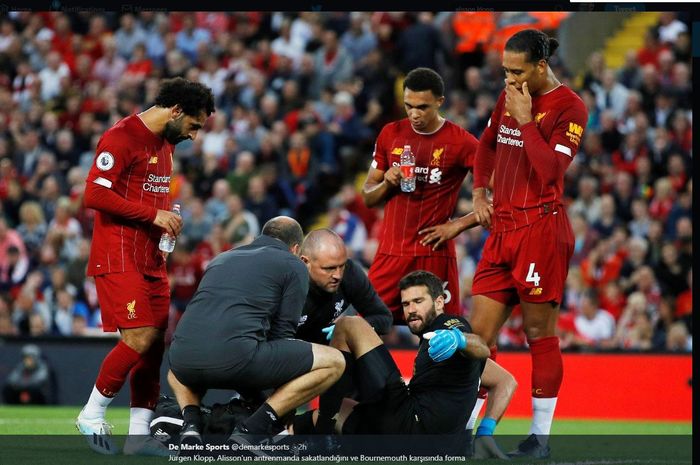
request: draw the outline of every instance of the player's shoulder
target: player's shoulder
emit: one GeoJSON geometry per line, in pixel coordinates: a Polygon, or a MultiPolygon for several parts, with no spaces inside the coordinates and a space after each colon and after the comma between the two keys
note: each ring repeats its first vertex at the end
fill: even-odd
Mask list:
{"type": "Polygon", "coordinates": [[[360,263],[353,259],[348,259],[346,263],[345,268],[343,279],[344,282],[351,282],[355,283],[359,281],[368,281],[367,275],[365,272],[363,267],[360,263]]]}
{"type": "Polygon", "coordinates": [[[585,105],[581,97],[572,89],[563,84],[556,90],[560,91],[556,94],[558,102],[567,102],[568,105],[585,105]]]}
{"type": "Polygon", "coordinates": [[[103,136],[103,141],[115,144],[127,145],[127,141],[134,137],[132,116],[128,116],[118,121],[110,128],[106,130],[103,136]]]}
{"type": "Polygon", "coordinates": [[[445,123],[442,129],[445,133],[445,135],[452,137],[460,137],[456,140],[465,140],[462,138],[476,138],[470,132],[461,126],[449,120],[445,120],[445,123]]]}
{"type": "Polygon", "coordinates": [[[399,133],[408,129],[410,129],[410,124],[407,118],[402,119],[386,123],[380,132],[380,136],[387,137],[399,133]]]}

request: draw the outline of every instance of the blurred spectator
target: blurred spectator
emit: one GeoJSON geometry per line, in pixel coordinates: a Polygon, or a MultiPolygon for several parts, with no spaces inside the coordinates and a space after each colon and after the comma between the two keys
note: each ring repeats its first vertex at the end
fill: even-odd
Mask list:
{"type": "Polygon", "coordinates": [[[692,352],[692,337],[689,333],[686,325],[680,322],[675,322],[670,325],[666,338],[666,343],[665,348],[667,351],[678,352],[692,352]]]}
{"type": "Polygon", "coordinates": [[[9,264],[7,254],[10,248],[13,247],[19,251],[19,255],[25,259],[27,259],[27,254],[25,245],[20,234],[15,230],[9,227],[5,218],[4,215],[0,214],[0,270],[8,270],[9,264]]]}
{"type": "Polygon", "coordinates": [[[264,225],[270,219],[277,216],[278,206],[274,198],[269,194],[267,185],[261,176],[255,175],[250,178],[248,183],[247,196],[246,201],[244,202],[246,210],[252,212],[258,220],[259,224],[264,225]]]}
{"type": "Polygon", "coordinates": [[[67,64],[63,62],[60,54],[56,51],[52,51],[47,55],[46,66],[36,75],[41,83],[41,99],[45,102],[57,97],[61,92],[62,85],[61,81],[66,78],[70,78],[70,70],[67,64]]]}
{"type": "Polygon", "coordinates": [[[574,321],[576,330],[579,336],[578,344],[594,347],[608,348],[614,346],[614,338],[616,329],[615,324],[615,319],[611,314],[599,307],[599,302],[595,291],[588,291],[583,295],[579,312],[574,321]]]}
{"type": "Polygon", "coordinates": [[[617,72],[617,80],[628,89],[635,89],[638,85],[641,79],[640,68],[640,64],[638,52],[634,50],[628,50],[625,54],[625,60],[623,65],[617,72]]]}
{"type": "Polygon", "coordinates": [[[659,15],[658,23],[656,27],[660,42],[664,44],[671,44],[675,43],[679,35],[687,31],[687,26],[681,21],[677,19],[677,13],[668,11],[666,12],[661,12],[659,15]]]}
{"type": "Polygon", "coordinates": [[[90,239],[83,238],[79,240],[77,248],[77,254],[66,264],[66,279],[68,283],[74,287],[77,291],[75,297],[81,300],[85,300],[86,298],[84,294],[84,284],[86,277],[87,262],[88,262],[90,246],[90,239]]]}
{"type": "Polygon", "coordinates": [[[639,292],[635,292],[629,296],[627,305],[618,323],[616,334],[617,345],[621,348],[635,350],[649,350],[652,346],[653,327],[647,309],[647,302],[643,294],[639,292]]]}
{"type": "Polygon", "coordinates": [[[298,68],[304,51],[305,43],[299,35],[293,37],[291,33],[292,25],[292,21],[288,18],[284,18],[280,26],[279,36],[273,40],[270,45],[272,52],[279,56],[285,56],[291,60],[294,68],[298,68]]]}
{"type": "Polygon", "coordinates": [[[93,69],[94,76],[99,79],[105,84],[109,86],[115,86],[119,81],[126,70],[127,66],[127,61],[117,53],[117,44],[114,37],[110,36],[103,36],[102,41],[103,54],[95,63],[93,69]]]}
{"type": "Polygon", "coordinates": [[[114,38],[117,53],[126,60],[130,58],[138,44],[144,44],[147,38],[146,33],[140,23],[131,13],[126,13],[121,16],[120,21],[120,27],[115,31],[114,38]]]}
{"type": "Polygon", "coordinates": [[[660,51],[666,49],[666,45],[659,43],[658,30],[654,28],[650,28],[645,33],[643,46],[637,52],[636,58],[638,63],[640,66],[653,65],[654,67],[658,67],[658,56],[660,51]]]}
{"type": "Polygon", "coordinates": [[[600,217],[593,223],[592,227],[600,237],[608,237],[612,235],[613,231],[620,223],[618,216],[616,213],[616,206],[614,197],[609,194],[605,194],[600,197],[600,217]]]}
{"type": "Polygon", "coordinates": [[[226,199],[231,192],[228,181],[224,179],[218,179],[213,184],[211,191],[211,196],[205,201],[205,210],[215,224],[221,223],[226,218],[227,210],[226,199]]]}
{"type": "Polygon", "coordinates": [[[668,242],[663,245],[661,253],[661,262],[658,267],[656,274],[663,294],[676,297],[688,288],[685,279],[692,265],[690,258],[680,257],[677,247],[672,242],[668,242]]]}
{"type": "Polygon", "coordinates": [[[52,382],[51,369],[48,364],[43,358],[39,347],[34,344],[27,344],[22,347],[21,355],[22,359],[12,370],[5,381],[3,389],[3,397],[6,404],[55,404],[56,385],[52,382]]]}
{"type": "Polygon", "coordinates": [[[577,213],[571,214],[570,219],[574,236],[574,251],[569,265],[579,265],[582,260],[587,257],[597,240],[597,235],[594,229],[589,227],[586,219],[583,213],[577,213]]]}
{"type": "Polygon", "coordinates": [[[627,104],[627,99],[630,91],[623,85],[618,82],[614,70],[607,68],[602,73],[600,83],[593,83],[591,87],[596,97],[597,106],[601,111],[610,109],[617,120],[621,117],[627,104]]]}
{"type": "Polygon", "coordinates": [[[19,287],[23,284],[30,267],[29,261],[27,257],[21,255],[19,250],[15,245],[11,245],[7,248],[6,255],[6,263],[0,270],[0,292],[9,292],[10,295],[15,295],[19,287]]]}
{"type": "Polygon", "coordinates": [[[666,177],[657,180],[654,185],[654,195],[649,206],[649,213],[652,219],[654,219],[665,222],[674,204],[675,197],[672,184],[670,179],[666,177]]]}
{"type": "Polygon", "coordinates": [[[18,328],[19,334],[24,336],[35,335],[31,328],[32,322],[32,316],[38,317],[40,321],[35,321],[35,328],[42,331],[39,335],[44,333],[49,326],[51,321],[51,316],[49,310],[45,304],[36,300],[36,292],[28,283],[24,286],[15,299],[12,316],[13,324],[18,328]],[[38,328],[39,324],[44,327],[38,328]]]}
{"type": "Polygon", "coordinates": [[[336,88],[341,83],[349,81],[352,75],[353,67],[352,57],[347,51],[339,42],[337,33],[331,30],[327,30],[323,32],[322,41],[322,46],[314,53],[314,62],[315,78],[310,92],[311,96],[316,97],[320,95],[321,89],[328,87],[336,88]]]}
{"type": "Polygon", "coordinates": [[[399,67],[404,74],[417,67],[427,67],[438,70],[438,56],[441,55],[443,60],[447,61],[451,55],[447,45],[442,38],[438,29],[433,23],[434,14],[430,12],[418,12],[415,17],[415,22],[400,33],[397,43],[397,49],[400,60],[399,67]]]}
{"type": "Polygon", "coordinates": [[[605,285],[599,296],[600,307],[611,315],[617,321],[620,317],[626,304],[627,299],[620,286],[619,281],[611,281],[605,285]]]}
{"type": "Polygon", "coordinates": [[[126,85],[140,85],[144,82],[146,78],[150,76],[153,70],[153,63],[146,53],[146,45],[142,42],[138,42],[134,46],[123,77],[122,78],[122,83],[126,85]]]}
{"type": "Polygon", "coordinates": [[[347,50],[354,62],[355,70],[364,65],[369,53],[375,49],[377,45],[377,39],[369,24],[367,13],[363,12],[350,12],[350,24],[348,29],[342,35],[340,41],[342,46],[347,50]]]}
{"type": "Polygon", "coordinates": [[[47,225],[43,211],[39,203],[35,201],[26,200],[22,205],[19,212],[20,222],[16,229],[25,244],[28,256],[35,262],[38,257],[38,252],[47,234],[47,225]]]}
{"type": "Polygon", "coordinates": [[[597,196],[598,184],[598,180],[590,176],[583,176],[578,182],[578,195],[576,199],[570,206],[568,210],[569,216],[573,217],[578,214],[584,216],[589,224],[593,224],[600,218],[601,210],[601,199],[597,196]]]}
{"type": "Polygon", "coordinates": [[[196,291],[204,271],[202,264],[201,256],[193,253],[194,251],[193,243],[186,240],[178,240],[174,250],[168,263],[168,273],[172,292],[171,303],[178,314],[176,322],[185,310],[187,305],[196,291]]]}
{"type": "Polygon", "coordinates": [[[593,248],[587,257],[582,260],[581,265],[581,271],[584,281],[589,287],[596,288],[601,288],[609,282],[619,278],[623,263],[623,257],[621,253],[615,249],[611,239],[606,238],[599,241],[597,245],[593,248]]]}
{"type": "Polygon", "coordinates": [[[211,216],[205,211],[203,201],[198,197],[195,196],[183,212],[183,219],[184,225],[181,234],[190,243],[195,244],[203,241],[208,233],[211,229],[213,222],[211,216]]]}
{"type": "Polygon", "coordinates": [[[83,302],[76,300],[75,296],[65,289],[61,289],[56,292],[55,301],[48,305],[52,316],[52,323],[51,334],[61,336],[69,336],[73,335],[74,327],[74,320],[76,316],[86,319],[89,314],[87,307],[83,302]]]}
{"type": "Polygon", "coordinates": [[[261,226],[256,216],[248,210],[244,209],[243,202],[240,196],[234,193],[227,196],[226,202],[227,206],[227,217],[222,223],[224,239],[234,247],[248,244],[259,235],[261,226]]]}
{"type": "Polygon", "coordinates": [[[328,219],[330,228],[338,234],[343,240],[348,250],[348,256],[351,258],[360,257],[363,252],[365,242],[367,238],[367,231],[365,226],[362,222],[359,217],[349,212],[345,207],[341,196],[337,195],[330,199],[328,207],[328,219]]]}
{"type": "Polygon", "coordinates": [[[62,260],[69,261],[78,256],[78,246],[82,236],[82,228],[77,219],[72,216],[72,208],[70,200],[66,196],[59,198],[56,203],[55,214],[48,227],[47,241],[53,241],[58,251],[62,260]]]}

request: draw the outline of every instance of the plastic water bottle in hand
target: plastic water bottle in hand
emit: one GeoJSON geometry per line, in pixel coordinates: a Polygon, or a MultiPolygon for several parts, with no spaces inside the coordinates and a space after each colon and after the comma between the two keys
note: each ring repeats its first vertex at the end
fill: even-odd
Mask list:
{"type": "MultiPolygon", "coordinates": [[[[160,239],[159,245],[159,249],[164,252],[171,253],[174,249],[176,241],[176,237],[172,236],[168,233],[164,232],[160,239]]],[[[180,204],[174,204],[172,212],[180,216],[180,204]]]]}
{"type": "Polygon", "coordinates": [[[416,187],[415,166],[415,156],[412,154],[410,145],[405,145],[401,154],[400,161],[400,167],[402,174],[402,178],[400,182],[401,191],[406,192],[414,192],[416,187]]]}

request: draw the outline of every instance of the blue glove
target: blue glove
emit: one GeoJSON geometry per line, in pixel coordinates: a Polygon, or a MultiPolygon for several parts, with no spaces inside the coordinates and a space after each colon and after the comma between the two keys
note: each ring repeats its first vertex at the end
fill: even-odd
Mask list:
{"type": "Polygon", "coordinates": [[[331,341],[334,332],[335,324],[333,324],[321,330],[323,331],[321,332],[326,333],[326,339],[327,341],[331,341]]]}
{"type": "Polygon", "coordinates": [[[456,328],[449,330],[438,330],[433,333],[426,333],[423,337],[429,341],[428,355],[436,362],[441,362],[448,359],[458,350],[462,350],[466,348],[467,342],[463,332],[456,328]]]}

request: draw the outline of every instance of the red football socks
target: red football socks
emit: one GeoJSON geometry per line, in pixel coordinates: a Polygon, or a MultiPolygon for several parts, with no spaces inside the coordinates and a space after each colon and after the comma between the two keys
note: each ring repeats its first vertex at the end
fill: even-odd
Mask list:
{"type": "Polygon", "coordinates": [[[555,336],[533,339],[528,339],[532,360],[532,397],[539,398],[553,398],[558,396],[558,392],[562,382],[563,374],[563,365],[561,353],[559,345],[559,338],[555,336]]]}
{"type": "Polygon", "coordinates": [[[123,342],[124,341],[120,341],[109,353],[105,358],[102,364],[95,383],[96,387],[101,394],[107,397],[113,397],[119,392],[132,368],[138,363],[141,357],[140,354],[123,342]]]}

